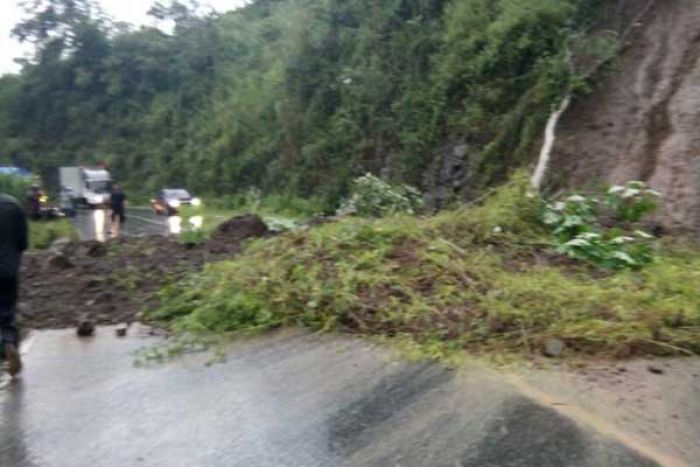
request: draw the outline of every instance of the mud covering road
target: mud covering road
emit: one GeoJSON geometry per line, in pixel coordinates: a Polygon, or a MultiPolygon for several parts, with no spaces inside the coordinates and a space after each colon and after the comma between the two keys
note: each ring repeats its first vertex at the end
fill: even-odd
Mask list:
{"type": "Polygon", "coordinates": [[[242,216],[223,223],[210,240],[201,245],[183,245],[174,236],[152,235],[131,237],[127,235],[106,242],[90,241],[69,243],[47,251],[27,253],[24,258],[21,271],[20,324],[25,329],[57,329],[77,326],[84,316],[97,324],[129,323],[137,320],[140,312],[155,304],[155,294],[163,285],[175,282],[186,275],[198,271],[207,263],[230,258],[239,252],[245,240],[269,234],[266,226],[258,216],[242,216]]]}
{"type": "Polygon", "coordinates": [[[651,447],[627,442],[618,434],[603,433],[594,426],[561,414],[555,404],[545,404],[506,382],[500,375],[473,368],[450,372],[435,364],[398,361],[386,350],[358,339],[283,333],[234,344],[225,363],[205,366],[205,355],[194,355],[162,365],[134,368],[132,351],[156,342],[133,328],[126,339],[116,338],[112,329],[102,328],[93,339],[79,340],[69,331],[43,331],[27,341],[26,372],[21,381],[0,385],[0,465],[17,467],[162,466],[260,467],[369,466],[538,466],[632,466],[673,465],[651,447]]]}

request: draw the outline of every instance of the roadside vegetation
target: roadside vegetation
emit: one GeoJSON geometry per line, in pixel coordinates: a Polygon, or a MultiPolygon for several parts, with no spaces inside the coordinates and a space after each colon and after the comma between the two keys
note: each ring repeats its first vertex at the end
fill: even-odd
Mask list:
{"type": "Polygon", "coordinates": [[[14,197],[21,203],[25,198],[31,184],[30,180],[26,178],[12,175],[0,175],[0,193],[6,194],[14,197]]]}
{"type": "MultiPolygon", "coordinates": [[[[203,272],[162,290],[160,307],[147,313],[148,318],[169,323],[175,332],[191,336],[233,335],[255,333],[283,326],[302,326],[319,331],[338,331],[409,339],[436,358],[454,350],[524,354],[539,353],[547,339],[556,338],[565,343],[568,353],[624,357],[641,354],[668,355],[700,353],[700,251],[677,240],[653,240],[640,233],[638,242],[645,247],[642,261],[628,250],[638,240],[617,240],[628,229],[643,232],[640,222],[604,215],[554,221],[553,212],[566,217],[582,202],[577,198],[562,201],[565,205],[551,206],[529,195],[525,177],[520,176],[494,193],[480,205],[465,206],[424,219],[402,213],[375,220],[351,217],[304,231],[289,232],[277,238],[255,241],[237,259],[207,266],[203,272]],[[569,244],[580,237],[579,232],[600,234],[606,254],[578,251],[585,245],[569,244]],[[562,238],[564,225],[572,229],[562,238]]],[[[626,208],[643,205],[651,194],[630,184],[621,190],[639,190],[626,208]]],[[[609,207],[623,192],[613,187],[609,207]]]]}
{"type": "Polygon", "coordinates": [[[128,191],[152,193],[164,186],[183,186],[206,198],[221,193],[244,193],[256,186],[266,195],[280,193],[319,200],[323,211],[332,212],[350,191],[353,179],[366,173],[385,173],[392,182],[422,186],[426,172],[440,159],[445,145],[469,142],[468,165],[474,173],[465,194],[478,196],[481,189],[503,181],[511,168],[528,164],[549,114],[565,95],[586,90],[579,63],[596,62],[614,49],[620,31],[612,30],[604,38],[588,39],[585,33],[601,23],[627,28],[621,9],[604,0],[258,0],[241,9],[221,15],[190,7],[189,2],[161,2],[151,9],[152,19],[176,24],[171,35],[152,27],[131,27],[111,22],[88,0],[44,0],[27,3],[27,17],[13,30],[16,37],[36,45],[35,53],[18,74],[0,77],[0,162],[23,165],[49,180],[57,166],[107,162],[128,191]]]}
{"type": "Polygon", "coordinates": [[[68,219],[56,219],[58,220],[36,221],[31,221],[29,225],[29,248],[32,250],[41,250],[49,248],[56,239],[65,238],[71,240],[78,240],[78,235],[74,227],[68,219]]]}

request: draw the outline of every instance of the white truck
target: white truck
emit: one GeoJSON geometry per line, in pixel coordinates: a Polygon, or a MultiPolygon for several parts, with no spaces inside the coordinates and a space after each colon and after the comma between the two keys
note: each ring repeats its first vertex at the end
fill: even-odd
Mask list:
{"type": "Polygon", "coordinates": [[[66,196],[70,196],[75,206],[99,207],[107,205],[110,199],[112,184],[112,179],[108,170],[100,168],[70,167],[61,167],[59,170],[59,176],[62,195],[66,196]]]}

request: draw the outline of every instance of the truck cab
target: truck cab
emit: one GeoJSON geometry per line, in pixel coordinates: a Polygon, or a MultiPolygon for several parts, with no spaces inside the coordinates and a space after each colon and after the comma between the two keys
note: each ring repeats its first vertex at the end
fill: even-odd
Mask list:
{"type": "Polygon", "coordinates": [[[62,189],[71,193],[74,205],[81,205],[94,208],[108,205],[110,200],[112,185],[112,179],[110,173],[105,169],[100,168],[68,167],[62,167],[60,170],[60,181],[62,189]]]}
{"type": "Polygon", "coordinates": [[[105,206],[109,204],[112,187],[112,182],[111,177],[108,171],[103,169],[83,169],[84,181],[84,187],[83,196],[87,204],[92,207],[105,206]]]}

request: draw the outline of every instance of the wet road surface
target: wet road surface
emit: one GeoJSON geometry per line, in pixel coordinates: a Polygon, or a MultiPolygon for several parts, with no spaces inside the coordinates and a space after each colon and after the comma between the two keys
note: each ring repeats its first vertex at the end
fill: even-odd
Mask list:
{"type": "MultiPolygon", "coordinates": [[[[127,236],[160,235],[167,235],[172,232],[176,219],[155,215],[152,210],[144,208],[131,208],[127,210],[127,218],[125,224],[121,229],[121,234],[127,236]]],[[[98,209],[94,210],[80,209],[73,221],[79,233],[81,240],[97,240],[104,241],[110,237],[112,229],[109,210],[98,209]]]]}
{"type": "Polygon", "coordinates": [[[120,340],[104,327],[93,340],[79,340],[69,331],[43,331],[28,341],[27,368],[22,380],[0,384],[0,466],[39,466],[299,466],[647,466],[659,464],[624,443],[560,414],[555,407],[536,401],[492,373],[477,369],[449,371],[435,364],[407,362],[393,358],[385,349],[361,340],[286,333],[233,344],[224,363],[206,366],[206,356],[198,355],[155,366],[134,367],[134,351],[155,342],[143,332],[130,332],[130,337],[120,340]]]}

